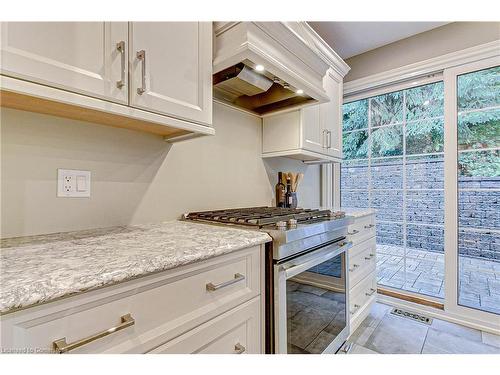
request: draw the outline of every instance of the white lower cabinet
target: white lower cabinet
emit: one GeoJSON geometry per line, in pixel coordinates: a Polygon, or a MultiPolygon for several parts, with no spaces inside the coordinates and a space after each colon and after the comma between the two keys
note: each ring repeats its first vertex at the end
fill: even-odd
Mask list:
{"type": "Polygon", "coordinates": [[[0,316],[1,332],[0,348],[4,352],[21,352],[47,353],[60,351],[70,353],[144,353],[152,351],[184,353],[199,352],[227,353],[242,351],[234,348],[245,348],[245,352],[260,353],[262,349],[261,292],[262,248],[256,246],[205,261],[140,278],[108,287],[0,316]]]}
{"type": "Polygon", "coordinates": [[[353,247],[349,251],[349,303],[350,331],[351,335],[359,326],[369,313],[372,306],[376,299],[377,293],[376,260],[375,219],[375,212],[367,211],[366,213],[356,216],[354,223],[349,226],[347,239],[353,243],[353,247]]]}
{"type": "Polygon", "coordinates": [[[260,298],[258,297],[239,306],[228,312],[221,315],[151,351],[150,353],[160,353],[177,354],[190,353],[213,354],[256,354],[261,353],[260,326],[260,315],[261,309],[260,298]]]}

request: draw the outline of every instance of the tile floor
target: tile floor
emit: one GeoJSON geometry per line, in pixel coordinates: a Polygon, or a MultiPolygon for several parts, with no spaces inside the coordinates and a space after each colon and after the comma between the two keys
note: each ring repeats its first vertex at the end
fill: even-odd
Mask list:
{"type": "Polygon", "coordinates": [[[375,303],[370,313],[360,326],[351,336],[348,341],[353,344],[349,354],[471,354],[500,354],[500,336],[495,335],[434,318],[431,325],[417,322],[410,319],[396,316],[390,313],[393,307],[380,303],[375,303]]]}
{"type": "MultiPolygon", "coordinates": [[[[377,245],[377,275],[379,284],[421,294],[444,298],[444,254],[415,249],[406,249],[406,272],[404,259],[405,249],[399,246],[385,245],[377,245]]],[[[460,304],[500,314],[500,262],[466,257],[460,257],[460,304]]]]}

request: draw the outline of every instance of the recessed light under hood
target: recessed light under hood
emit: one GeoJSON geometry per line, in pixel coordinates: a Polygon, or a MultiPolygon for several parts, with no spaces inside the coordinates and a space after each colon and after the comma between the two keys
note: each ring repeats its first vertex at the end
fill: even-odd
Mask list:
{"type": "Polygon", "coordinates": [[[288,107],[303,104],[310,102],[316,102],[310,96],[303,94],[303,90],[296,88],[265,70],[260,72],[253,68],[254,64],[247,60],[244,61],[214,74],[213,78],[214,96],[218,99],[252,111],[259,114],[263,114],[288,107]]]}

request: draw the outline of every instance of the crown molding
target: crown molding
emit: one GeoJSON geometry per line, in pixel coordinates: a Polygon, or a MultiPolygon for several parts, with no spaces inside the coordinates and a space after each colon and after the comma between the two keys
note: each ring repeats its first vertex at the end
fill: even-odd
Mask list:
{"type": "Polygon", "coordinates": [[[344,83],[344,98],[360,94],[365,91],[375,89],[413,79],[415,79],[441,72],[445,69],[471,62],[493,57],[500,56],[500,39],[494,41],[465,49],[397,68],[344,83]]]}
{"type": "Polygon", "coordinates": [[[311,48],[314,48],[323,60],[328,63],[331,68],[343,77],[349,72],[350,68],[347,64],[316,32],[307,22],[302,21],[297,23],[302,27],[303,35],[307,36],[312,43],[311,48]]]}

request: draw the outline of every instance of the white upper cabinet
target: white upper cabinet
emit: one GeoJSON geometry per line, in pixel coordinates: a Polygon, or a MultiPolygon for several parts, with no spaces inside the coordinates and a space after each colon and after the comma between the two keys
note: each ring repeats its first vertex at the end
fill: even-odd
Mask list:
{"type": "Polygon", "coordinates": [[[1,73],[4,75],[98,98],[119,103],[128,103],[127,73],[128,69],[126,54],[128,27],[126,22],[2,22],[1,27],[1,73]],[[117,84],[120,80],[124,84],[117,84]]]}
{"type": "Polygon", "coordinates": [[[208,22],[131,22],[130,27],[130,58],[131,75],[130,90],[130,106],[205,124],[211,124],[212,120],[212,23],[208,22]]]}
{"type": "Polygon", "coordinates": [[[322,128],[320,120],[321,116],[320,106],[318,105],[311,106],[301,109],[301,127],[302,137],[301,141],[302,143],[301,147],[307,150],[315,152],[324,153],[326,145],[326,138],[322,128]]]}
{"type": "Polygon", "coordinates": [[[338,74],[329,69],[324,79],[324,84],[325,90],[330,98],[329,102],[318,106],[320,114],[320,126],[322,135],[325,137],[325,147],[324,151],[330,156],[340,159],[342,158],[342,110],[341,112],[343,97],[343,78],[338,74]]]}
{"type": "Polygon", "coordinates": [[[329,69],[324,79],[324,87],[330,99],[327,103],[309,106],[296,110],[263,117],[263,157],[269,157],[284,156],[305,161],[340,161],[342,157],[342,133],[341,129],[342,123],[341,115],[342,95],[342,77],[329,69]]]}

